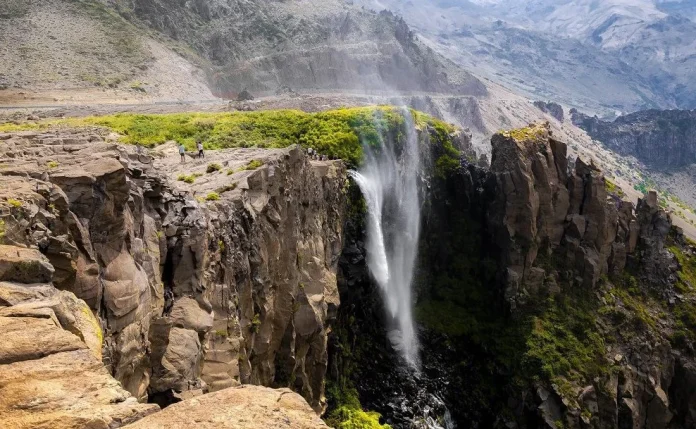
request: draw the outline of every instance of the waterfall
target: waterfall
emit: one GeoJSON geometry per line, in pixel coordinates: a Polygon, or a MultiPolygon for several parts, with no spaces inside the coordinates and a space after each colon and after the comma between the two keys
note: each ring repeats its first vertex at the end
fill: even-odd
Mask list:
{"type": "Polygon", "coordinates": [[[402,109],[406,123],[405,142],[397,149],[396,141],[382,141],[380,147],[375,148],[365,145],[365,158],[361,169],[349,172],[362,191],[368,209],[366,250],[368,267],[380,289],[390,325],[389,337],[392,344],[410,366],[417,370],[419,366],[418,342],[413,319],[412,286],[420,228],[420,202],[417,179],[420,169],[418,138],[409,109],[402,109]]]}

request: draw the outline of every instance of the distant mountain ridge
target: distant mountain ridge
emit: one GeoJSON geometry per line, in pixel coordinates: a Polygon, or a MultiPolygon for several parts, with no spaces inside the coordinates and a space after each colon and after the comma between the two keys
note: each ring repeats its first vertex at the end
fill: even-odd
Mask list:
{"type": "Polygon", "coordinates": [[[562,0],[478,0],[462,1],[426,0],[419,2],[401,2],[394,0],[356,0],[362,5],[373,9],[388,8],[403,16],[430,46],[471,70],[534,98],[553,99],[569,106],[607,116],[651,108],[696,108],[696,84],[692,78],[696,72],[696,23],[692,20],[696,14],[696,2],[692,0],[678,1],[650,0],[562,0]]]}
{"type": "Polygon", "coordinates": [[[612,150],[622,155],[632,155],[650,167],[662,171],[667,171],[681,168],[696,163],[696,110],[648,110],[622,116],[611,122],[588,116],[576,111],[572,111],[572,120],[574,124],[583,129],[593,138],[600,141],[612,150]]]}

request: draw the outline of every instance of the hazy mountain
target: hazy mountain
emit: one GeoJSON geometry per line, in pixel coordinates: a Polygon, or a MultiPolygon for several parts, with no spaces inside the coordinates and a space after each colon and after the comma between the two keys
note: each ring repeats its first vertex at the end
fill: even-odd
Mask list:
{"type": "Polygon", "coordinates": [[[402,2],[394,0],[360,0],[360,4],[373,9],[388,8],[403,16],[432,47],[475,72],[481,74],[531,96],[555,99],[568,105],[603,114],[611,114],[648,108],[696,107],[696,85],[691,78],[696,70],[696,23],[692,22],[696,9],[696,1],[624,0],[599,1],[595,0],[427,0],[402,2]]]}

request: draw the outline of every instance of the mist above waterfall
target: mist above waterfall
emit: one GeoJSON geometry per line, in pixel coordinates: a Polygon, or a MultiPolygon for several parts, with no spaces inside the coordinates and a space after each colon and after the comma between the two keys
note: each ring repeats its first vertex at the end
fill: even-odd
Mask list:
{"type": "Polygon", "coordinates": [[[387,315],[390,342],[410,366],[419,369],[418,341],[413,319],[412,284],[420,230],[420,200],[417,181],[420,168],[420,159],[417,135],[409,109],[403,108],[402,113],[406,122],[405,133],[397,142],[397,137],[381,139],[379,147],[364,146],[365,159],[361,169],[350,173],[362,191],[367,207],[367,261],[370,272],[379,286],[387,315]]]}

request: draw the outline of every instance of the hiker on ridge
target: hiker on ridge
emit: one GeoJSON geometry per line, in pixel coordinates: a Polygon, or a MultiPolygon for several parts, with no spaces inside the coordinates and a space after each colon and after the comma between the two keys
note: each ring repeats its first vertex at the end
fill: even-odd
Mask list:
{"type": "Polygon", "coordinates": [[[197,140],[198,158],[205,158],[204,152],[204,148],[202,142],[199,140],[197,140]]]}
{"type": "Polygon", "coordinates": [[[181,159],[181,163],[185,163],[185,148],[183,144],[184,143],[180,143],[179,148],[179,152],[181,159]]]}

